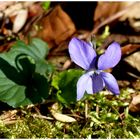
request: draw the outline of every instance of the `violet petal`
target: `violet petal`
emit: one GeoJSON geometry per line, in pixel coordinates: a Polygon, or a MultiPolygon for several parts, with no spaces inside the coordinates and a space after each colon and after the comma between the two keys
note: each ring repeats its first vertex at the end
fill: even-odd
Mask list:
{"type": "Polygon", "coordinates": [[[79,79],[77,83],[77,100],[80,100],[84,95],[87,84],[87,83],[89,79],[90,78],[88,74],[87,73],[83,75],[79,78],[79,79]]]}
{"type": "Polygon", "coordinates": [[[100,91],[104,88],[104,84],[102,79],[100,75],[94,74],[91,76],[90,76],[89,80],[88,80],[86,89],[87,93],[91,94],[96,93],[100,91]]]}
{"type": "Polygon", "coordinates": [[[114,67],[116,65],[117,65],[121,58],[121,50],[120,46],[117,42],[113,42],[115,43],[110,44],[106,51],[105,52],[105,53],[100,56],[98,60],[98,68],[99,70],[103,70],[114,67]]]}
{"type": "Polygon", "coordinates": [[[112,74],[104,72],[101,72],[100,74],[101,76],[104,81],[106,88],[113,93],[117,95],[120,93],[118,85],[116,80],[112,74]]]}
{"type": "Polygon", "coordinates": [[[86,42],[74,37],[70,42],[69,45],[69,53],[72,60],[75,63],[84,69],[87,70],[89,69],[90,65],[95,57],[96,57],[96,53],[92,47],[91,44],[86,42]]]}

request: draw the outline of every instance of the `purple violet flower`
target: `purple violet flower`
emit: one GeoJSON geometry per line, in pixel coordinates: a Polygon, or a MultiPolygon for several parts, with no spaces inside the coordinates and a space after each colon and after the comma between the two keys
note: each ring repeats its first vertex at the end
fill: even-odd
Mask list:
{"type": "Polygon", "coordinates": [[[115,42],[109,45],[109,46],[105,52],[105,53],[100,56],[98,56],[92,46],[92,44],[79,39],[74,37],[70,42],[69,45],[69,53],[72,60],[73,61],[78,65],[83,68],[86,72],[86,73],[82,75],[79,79],[77,83],[77,100],[79,100],[84,96],[85,90],[88,94],[92,94],[100,91],[105,87],[110,91],[115,94],[117,95],[120,93],[118,85],[116,80],[112,74],[105,72],[102,71],[113,67],[116,65],[117,65],[121,58],[121,49],[119,44],[115,42]]]}

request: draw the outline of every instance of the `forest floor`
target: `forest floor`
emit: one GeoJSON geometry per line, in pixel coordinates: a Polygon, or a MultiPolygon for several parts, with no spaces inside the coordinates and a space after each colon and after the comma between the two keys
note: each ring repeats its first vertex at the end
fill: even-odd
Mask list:
{"type": "Polygon", "coordinates": [[[96,42],[97,47],[97,51],[100,55],[104,51],[111,42],[115,41],[121,44],[122,58],[118,65],[114,68],[107,70],[111,72],[117,80],[120,90],[120,95],[116,96],[111,94],[105,90],[93,95],[86,94],[83,99],[73,104],[65,104],[59,100],[48,99],[41,103],[32,104],[25,106],[11,107],[9,102],[5,102],[2,97],[2,92],[0,91],[0,101],[1,106],[0,113],[0,138],[82,138],[107,138],[111,139],[116,138],[140,138],[140,15],[136,14],[140,12],[140,2],[72,2],[10,2],[0,2],[0,27],[1,25],[0,34],[0,50],[1,54],[9,51],[18,39],[23,41],[26,43],[34,37],[41,39],[47,43],[50,51],[48,55],[45,59],[54,65],[56,74],[77,67],[70,59],[68,53],[68,44],[71,38],[75,36],[83,40],[89,41],[91,40],[96,42]]]}

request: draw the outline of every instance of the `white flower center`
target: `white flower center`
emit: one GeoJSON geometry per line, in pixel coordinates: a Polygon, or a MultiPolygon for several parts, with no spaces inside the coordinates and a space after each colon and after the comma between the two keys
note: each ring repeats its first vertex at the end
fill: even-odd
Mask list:
{"type": "Polygon", "coordinates": [[[88,73],[90,76],[94,74],[95,74],[99,75],[102,71],[103,70],[98,70],[92,69],[88,71],[88,73]]]}

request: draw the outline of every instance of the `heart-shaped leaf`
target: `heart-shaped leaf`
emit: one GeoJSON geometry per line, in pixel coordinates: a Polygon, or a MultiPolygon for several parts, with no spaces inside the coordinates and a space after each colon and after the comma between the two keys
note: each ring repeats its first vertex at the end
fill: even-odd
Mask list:
{"type": "Polygon", "coordinates": [[[72,70],[64,71],[55,76],[54,77],[52,81],[52,86],[56,88],[58,90],[57,95],[58,100],[62,102],[63,103],[64,103],[68,104],[76,101],[76,84],[79,78],[82,74],[83,73],[82,70],[80,70],[70,69],[72,70]]]}
{"type": "Polygon", "coordinates": [[[22,41],[18,41],[10,51],[5,53],[0,54],[0,101],[1,101],[5,102],[11,106],[16,107],[22,106],[30,104],[40,103],[42,100],[47,98],[49,94],[49,89],[48,80],[46,76],[46,72],[49,66],[44,59],[48,49],[46,43],[42,41],[39,39],[34,39],[31,43],[31,45],[27,45],[23,42],[22,41]],[[46,70],[40,70],[38,66],[42,66],[46,70]]]}

